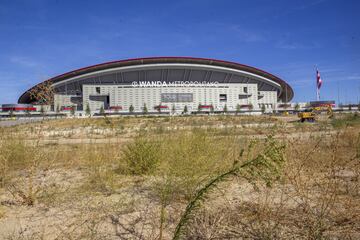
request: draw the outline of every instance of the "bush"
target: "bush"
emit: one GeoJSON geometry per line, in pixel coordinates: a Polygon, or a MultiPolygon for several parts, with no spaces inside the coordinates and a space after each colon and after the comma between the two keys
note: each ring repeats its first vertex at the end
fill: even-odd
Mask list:
{"type": "Polygon", "coordinates": [[[191,134],[183,133],[172,134],[167,136],[162,136],[161,146],[161,159],[163,159],[159,165],[159,173],[165,176],[165,178],[173,178],[171,181],[173,191],[176,193],[174,197],[182,199],[191,199],[193,195],[200,186],[215,174],[228,168],[232,163],[232,154],[236,152],[236,150],[228,151],[237,143],[232,140],[234,139],[223,137],[220,142],[213,134],[200,130],[194,130],[191,134]]]}
{"type": "Polygon", "coordinates": [[[123,151],[123,155],[122,159],[126,162],[127,169],[131,174],[138,175],[144,175],[153,173],[156,169],[158,165],[159,161],[159,145],[157,142],[141,137],[137,137],[134,142],[127,145],[123,151]]]}
{"type": "Polygon", "coordinates": [[[8,179],[9,172],[11,172],[15,170],[24,169],[28,168],[34,157],[34,149],[30,147],[25,146],[24,142],[11,139],[5,141],[3,140],[0,144],[0,187],[4,186],[8,179]]]}
{"type": "Polygon", "coordinates": [[[337,118],[332,118],[332,119],[331,123],[334,128],[341,128],[347,126],[354,126],[360,124],[360,116],[357,115],[357,113],[353,114],[346,114],[342,116],[341,115],[336,117],[337,118]]]}

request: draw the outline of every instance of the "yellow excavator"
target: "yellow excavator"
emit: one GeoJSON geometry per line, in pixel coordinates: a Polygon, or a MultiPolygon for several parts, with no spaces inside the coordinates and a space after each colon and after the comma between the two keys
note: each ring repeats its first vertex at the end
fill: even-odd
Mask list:
{"type": "Polygon", "coordinates": [[[303,111],[298,113],[298,117],[300,118],[300,122],[306,122],[304,121],[310,122],[314,122],[315,120],[316,113],[314,112],[312,108],[308,108],[303,111]]]}
{"type": "Polygon", "coordinates": [[[298,113],[298,116],[300,120],[300,122],[305,122],[305,121],[309,122],[313,122],[316,120],[316,116],[321,113],[326,111],[330,118],[333,114],[332,107],[331,105],[323,105],[325,106],[320,106],[308,108],[303,111],[298,113]]]}

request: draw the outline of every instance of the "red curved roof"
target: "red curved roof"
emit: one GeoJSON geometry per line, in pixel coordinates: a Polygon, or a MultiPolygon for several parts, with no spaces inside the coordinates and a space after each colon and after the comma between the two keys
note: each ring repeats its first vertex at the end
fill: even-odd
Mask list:
{"type": "MultiPolygon", "coordinates": [[[[140,65],[160,63],[184,63],[210,65],[230,68],[240,70],[246,71],[269,79],[281,85],[283,92],[279,97],[284,101],[289,101],[294,97],[294,93],[290,85],[280,78],[265,71],[257,68],[246,65],[233,62],[213,59],[204,58],[184,57],[149,57],[145,58],[138,58],[122,60],[112,61],[94,65],[67,72],[63,74],[56,76],[45,81],[45,82],[50,81],[54,84],[63,80],[88,73],[95,72],[100,70],[109,69],[117,67],[140,65]]],[[[31,88],[20,96],[17,103],[30,103],[31,101],[30,97],[28,92],[33,88],[31,88]]]]}

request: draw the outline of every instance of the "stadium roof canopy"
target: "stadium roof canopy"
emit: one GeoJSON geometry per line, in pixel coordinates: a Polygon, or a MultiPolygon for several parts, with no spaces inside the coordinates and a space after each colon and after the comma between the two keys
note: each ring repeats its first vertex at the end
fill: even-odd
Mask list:
{"type": "MultiPolygon", "coordinates": [[[[64,82],[64,83],[72,79],[79,79],[83,76],[98,75],[105,71],[113,69],[117,71],[121,71],[121,69],[136,69],[137,67],[141,70],[147,67],[160,67],[164,66],[165,68],[173,65],[192,66],[199,66],[204,67],[210,70],[219,71],[237,72],[241,72],[255,77],[259,80],[262,81],[262,80],[271,82],[275,85],[280,86],[278,89],[278,98],[284,102],[288,102],[293,98],[294,94],[293,90],[290,85],[280,78],[260,69],[245,65],[233,62],[211,59],[187,57],[151,57],[147,58],[141,58],[113,61],[82,68],[75,70],[56,76],[43,82],[49,82],[54,85],[58,85],[64,82]]],[[[21,95],[17,103],[31,103],[35,101],[30,96],[29,91],[39,85],[40,83],[21,95]]],[[[236,83],[236,80],[232,80],[231,77],[218,82],[230,83],[232,82],[236,83]]]]}

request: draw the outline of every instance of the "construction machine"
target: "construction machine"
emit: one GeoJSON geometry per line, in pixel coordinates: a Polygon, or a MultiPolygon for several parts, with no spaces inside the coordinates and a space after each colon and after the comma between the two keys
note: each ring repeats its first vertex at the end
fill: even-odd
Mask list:
{"type": "Polygon", "coordinates": [[[301,122],[306,122],[304,121],[313,122],[316,120],[316,116],[322,113],[322,112],[326,112],[330,119],[333,115],[332,106],[330,105],[321,105],[323,106],[318,106],[309,108],[304,110],[304,111],[298,113],[298,117],[299,117],[301,122]]]}
{"type": "Polygon", "coordinates": [[[308,108],[310,109],[306,109],[303,111],[298,113],[298,117],[299,117],[301,122],[305,122],[306,121],[310,122],[314,122],[315,120],[316,113],[314,112],[312,108],[308,108]]]}

